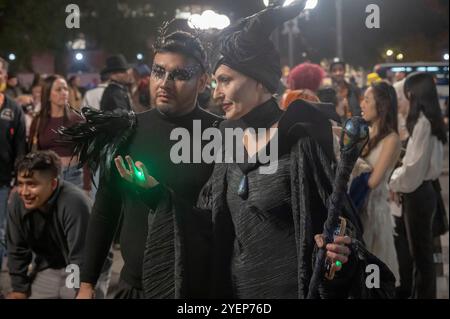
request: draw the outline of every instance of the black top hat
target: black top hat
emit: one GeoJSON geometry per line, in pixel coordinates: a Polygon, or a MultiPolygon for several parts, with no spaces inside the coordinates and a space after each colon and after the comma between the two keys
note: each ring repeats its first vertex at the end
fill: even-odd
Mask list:
{"type": "Polygon", "coordinates": [[[129,69],[130,67],[127,62],[125,58],[122,54],[118,54],[120,55],[116,55],[108,57],[106,61],[106,67],[100,72],[103,73],[108,73],[123,72],[129,69]]]}

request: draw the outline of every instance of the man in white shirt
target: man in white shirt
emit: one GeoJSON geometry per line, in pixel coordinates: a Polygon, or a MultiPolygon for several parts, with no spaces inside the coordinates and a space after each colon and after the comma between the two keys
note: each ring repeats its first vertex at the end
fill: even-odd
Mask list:
{"type": "Polygon", "coordinates": [[[100,109],[100,102],[103,95],[104,91],[108,85],[109,78],[109,74],[106,72],[102,71],[100,74],[100,78],[101,82],[97,87],[86,92],[82,102],[82,107],[89,107],[98,110],[100,109]]]}

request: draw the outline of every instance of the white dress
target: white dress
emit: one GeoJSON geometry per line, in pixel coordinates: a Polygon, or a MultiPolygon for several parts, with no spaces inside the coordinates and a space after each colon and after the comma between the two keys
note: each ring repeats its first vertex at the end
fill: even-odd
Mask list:
{"type": "MultiPolygon", "coordinates": [[[[388,185],[389,179],[394,167],[390,167],[386,172],[380,184],[374,189],[370,190],[366,208],[362,213],[361,218],[364,229],[364,233],[363,238],[369,251],[375,255],[387,265],[393,273],[396,279],[397,285],[399,282],[399,270],[398,262],[394,240],[394,223],[389,202],[389,190],[388,185]]],[[[385,139],[383,139],[371,152],[368,156],[364,158],[367,163],[374,167],[380,155],[385,139]]]]}

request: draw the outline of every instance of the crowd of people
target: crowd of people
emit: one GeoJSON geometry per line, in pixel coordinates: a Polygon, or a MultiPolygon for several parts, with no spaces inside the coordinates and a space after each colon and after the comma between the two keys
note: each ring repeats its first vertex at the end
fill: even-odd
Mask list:
{"type": "Polygon", "coordinates": [[[87,91],[81,88],[78,75],[67,79],[60,75],[36,76],[28,91],[23,90],[5,60],[0,58],[0,260],[6,257],[12,288],[6,298],[105,298],[111,275],[111,244],[119,231],[123,262],[117,298],[307,298],[316,249],[323,248],[336,276],[320,283],[320,298],[367,298],[361,267],[368,261],[355,251],[363,248],[384,270],[382,280],[396,290],[382,292],[387,296],[399,298],[436,298],[436,275],[433,257],[433,239],[449,230],[439,185],[448,135],[433,76],[427,73],[413,73],[398,81],[374,77],[363,89],[346,77],[347,64],[342,61],[333,61],[327,69],[308,61],[292,68],[286,78],[282,77],[279,55],[269,38],[271,31],[300,12],[302,8],[297,4],[287,8],[270,8],[222,31],[217,49],[221,57],[211,62],[196,35],[180,31],[162,32],[155,44],[152,67],[142,64],[130,66],[122,54],[107,57],[99,85],[87,91]],[[370,138],[354,168],[342,215],[347,221],[347,232],[329,243],[321,236],[327,213],[327,199],[333,187],[333,169],[339,161],[339,147],[343,123],[352,116],[361,116],[369,125],[370,138]],[[241,128],[245,133],[242,142],[246,150],[246,161],[242,163],[172,163],[170,155],[174,143],[170,133],[179,126],[193,132],[193,121],[200,121],[202,132],[210,128],[241,128]],[[248,161],[274,139],[273,128],[278,128],[278,167],[275,174],[261,174],[257,169],[263,164],[248,161]],[[68,264],[81,267],[81,287],[68,288],[66,282],[68,264]],[[96,109],[103,117],[103,123],[82,115],[83,108],[96,109]],[[61,128],[76,128],[71,142],[62,141],[61,128]],[[84,129],[88,131],[85,143],[73,137],[84,129]],[[247,131],[263,127],[265,133],[254,136],[247,131]],[[294,129],[309,121],[314,122],[313,128],[294,129]],[[75,155],[73,147],[84,145],[83,151],[75,155]],[[109,138],[95,138],[103,133],[109,138]]]}

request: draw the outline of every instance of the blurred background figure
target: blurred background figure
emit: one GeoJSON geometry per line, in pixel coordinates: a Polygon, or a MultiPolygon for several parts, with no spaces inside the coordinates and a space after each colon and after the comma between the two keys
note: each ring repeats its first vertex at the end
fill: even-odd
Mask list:
{"type": "Polygon", "coordinates": [[[69,105],[73,108],[77,110],[80,110],[82,102],[82,94],[80,90],[80,77],[75,75],[70,77],[68,81],[69,93],[69,105]]]}
{"type": "Polygon", "coordinates": [[[60,126],[69,127],[83,119],[68,108],[69,90],[67,83],[64,78],[58,75],[52,75],[44,79],[41,100],[41,110],[38,115],[34,119],[31,126],[30,133],[29,147],[31,151],[40,150],[52,150],[61,158],[62,168],[62,179],[72,183],[88,192],[90,191],[90,185],[89,174],[84,174],[85,178],[83,181],[83,170],[77,168],[78,158],[72,158],[72,145],[64,144],[59,141],[59,137],[57,130],[60,126]]]}
{"type": "Polygon", "coordinates": [[[133,78],[134,80],[131,86],[131,96],[133,108],[134,112],[142,112],[150,109],[150,68],[146,64],[142,63],[133,67],[133,78]]]}
{"type": "MultiPolygon", "coordinates": [[[[96,87],[89,90],[84,95],[82,103],[82,107],[89,107],[100,111],[100,104],[105,90],[109,83],[109,73],[104,70],[100,71],[100,84],[96,87]]],[[[89,172],[89,176],[91,174],[93,175],[92,179],[94,180],[95,186],[91,188],[90,196],[94,201],[99,181],[99,171],[95,172],[89,172]]],[[[85,169],[85,175],[87,173],[85,169]]]]}
{"type": "Polygon", "coordinates": [[[282,109],[286,109],[290,103],[297,99],[302,99],[313,102],[319,102],[317,95],[317,91],[321,85],[326,73],[325,72],[320,65],[309,63],[303,63],[298,65],[291,70],[287,79],[288,89],[283,96],[281,104],[282,109]]]}
{"type": "Polygon", "coordinates": [[[21,106],[23,110],[25,115],[26,129],[26,135],[27,143],[29,140],[29,135],[32,122],[39,112],[41,108],[41,100],[42,84],[39,83],[32,86],[30,90],[32,95],[23,95],[19,96],[16,100],[21,106]]]}
{"type": "Polygon", "coordinates": [[[100,109],[104,111],[112,111],[116,109],[121,109],[129,111],[132,110],[131,98],[129,88],[133,82],[132,71],[128,63],[123,55],[119,54],[107,58],[104,72],[110,74],[109,78],[110,80],[108,85],[103,94],[100,104],[100,109]]]}
{"type": "Polygon", "coordinates": [[[405,79],[402,80],[394,84],[394,89],[395,87],[398,103],[398,128],[400,139],[404,145],[403,145],[406,149],[406,143],[409,137],[409,134],[406,125],[406,120],[408,115],[409,109],[409,102],[405,95],[404,90],[405,79]]]}
{"type": "MultiPolygon", "coordinates": [[[[14,175],[14,164],[16,160],[26,154],[25,127],[25,121],[22,109],[17,104],[14,100],[0,91],[0,272],[2,267],[2,263],[6,250],[5,234],[6,228],[7,206],[8,199],[10,192],[14,175]]],[[[7,75],[8,69],[8,63],[0,57],[0,87],[6,88],[7,75]]]]}
{"type": "Polygon", "coordinates": [[[16,72],[12,71],[9,71],[7,77],[7,85],[5,93],[7,95],[13,99],[15,99],[22,95],[24,93],[23,90],[20,85],[19,82],[16,72]]]}
{"type": "Polygon", "coordinates": [[[381,77],[375,72],[371,72],[373,73],[369,73],[367,76],[366,88],[370,87],[372,84],[377,83],[382,81],[381,77]]]}
{"type": "Polygon", "coordinates": [[[389,185],[392,192],[390,197],[398,203],[402,201],[402,216],[405,227],[398,227],[399,240],[406,238],[407,242],[398,244],[409,249],[409,256],[402,250],[402,256],[399,260],[400,266],[401,291],[408,297],[419,299],[432,299],[436,297],[436,271],[433,258],[433,221],[436,216],[439,196],[433,183],[438,179],[442,172],[444,156],[443,148],[447,141],[447,136],[438,98],[436,86],[432,75],[425,73],[413,73],[407,77],[404,86],[405,95],[410,103],[406,124],[410,137],[407,144],[406,153],[400,167],[394,170],[389,185]]]}
{"type": "Polygon", "coordinates": [[[405,79],[407,75],[405,72],[396,72],[395,74],[394,81],[395,79],[395,83],[401,81],[405,79]]]}
{"type": "Polygon", "coordinates": [[[355,86],[347,82],[345,78],[346,68],[346,64],[342,61],[338,61],[334,62],[330,65],[330,74],[332,81],[333,88],[335,89],[338,98],[338,102],[337,111],[340,117],[344,119],[350,118],[352,116],[361,116],[360,101],[360,93],[359,89],[355,86]]]}
{"type": "Polygon", "coordinates": [[[102,70],[100,74],[100,82],[97,87],[91,89],[86,92],[83,99],[82,103],[82,107],[88,107],[93,108],[97,110],[100,110],[100,103],[105,90],[108,85],[109,81],[109,74],[103,70],[102,70]]]}

